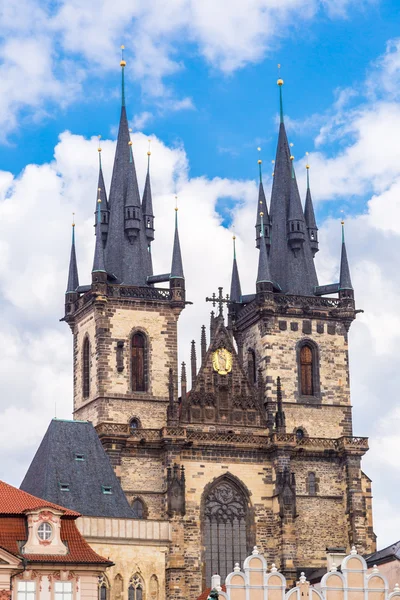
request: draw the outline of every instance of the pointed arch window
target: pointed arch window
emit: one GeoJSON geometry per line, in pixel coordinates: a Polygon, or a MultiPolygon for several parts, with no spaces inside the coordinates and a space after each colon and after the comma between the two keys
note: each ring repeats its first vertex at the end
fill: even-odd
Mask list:
{"type": "Polygon", "coordinates": [[[82,359],[82,389],[83,397],[85,398],[89,397],[90,389],[90,344],[89,339],[90,338],[86,337],[83,342],[82,359]]]}
{"type": "Polygon", "coordinates": [[[105,575],[103,573],[103,575],[99,577],[98,584],[98,600],[109,600],[109,583],[105,575]]]}
{"type": "Polygon", "coordinates": [[[128,600],[144,600],[143,587],[142,581],[139,575],[135,574],[130,580],[128,590],[128,600]]]}
{"type": "Polygon", "coordinates": [[[308,489],[309,495],[315,496],[317,492],[317,488],[316,477],[314,472],[310,472],[308,475],[308,489]]]}
{"type": "Polygon", "coordinates": [[[314,377],[313,377],[315,368],[313,363],[314,361],[313,351],[312,347],[308,344],[304,344],[300,350],[300,379],[301,395],[306,396],[313,396],[315,392],[314,387],[314,377]]]}
{"type": "Polygon", "coordinates": [[[147,385],[147,340],[145,335],[140,332],[133,333],[131,344],[131,387],[133,392],[141,392],[146,391],[147,385]]]}
{"type": "Polygon", "coordinates": [[[205,572],[206,582],[210,581],[213,574],[219,573],[223,581],[232,570],[232,566],[237,562],[241,565],[249,552],[250,547],[249,538],[250,530],[249,526],[248,501],[240,487],[228,478],[223,478],[211,487],[204,500],[204,535],[205,557],[205,572]]]}
{"type": "Polygon", "coordinates": [[[145,509],[144,504],[139,498],[135,498],[132,504],[133,516],[133,518],[138,519],[144,519],[145,517],[145,509]]]}

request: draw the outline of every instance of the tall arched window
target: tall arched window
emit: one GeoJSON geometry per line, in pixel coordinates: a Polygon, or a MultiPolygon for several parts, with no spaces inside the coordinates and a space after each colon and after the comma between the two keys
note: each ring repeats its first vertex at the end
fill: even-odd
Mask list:
{"type": "Polygon", "coordinates": [[[301,395],[308,396],[314,396],[314,389],[313,374],[314,370],[313,359],[313,350],[310,345],[304,344],[300,350],[300,379],[301,395]]]}
{"type": "Polygon", "coordinates": [[[249,380],[252,384],[256,383],[256,361],[255,354],[254,350],[249,348],[248,351],[248,374],[249,380]]]}
{"type": "Polygon", "coordinates": [[[128,600],[144,600],[142,580],[138,574],[135,574],[130,580],[128,590],[128,600]]]}
{"type": "Polygon", "coordinates": [[[147,364],[147,356],[146,339],[143,333],[137,332],[132,336],[131,349],[131,381],[132,391],[142,392],[146,390],[147,364]]]}
{"type": "Polygon", "coordinates": [[[314,472],[310,472],[308,475],[308,489],[309,495],[316,495],[317,491],[317,486],[315,473],[314,472]]]}
{"type": "Polygon", "coordinates": [[[98,600],[109,600],[109,584],[107,579],[105,575],[103,573],[103,575],[99,577],[98,598],[98,600]]]}
{"type": "Polygon", "coordinates": [[[89,396],[90,390],[90,344],[89,339],[90,338],[86,337],[83,342],[82,363],[82,387],[83,397],[86,398],[89,396]]]}
{"type": "Polygon", "coordinates": [[[205,575],[207,583],[211,580],[211,576],[216,573],[221,575],[222,581],[231,572],[235,563],[242,564],[249,553],[250,546],[249,539],[248,514],[248,503],[245,495],[238,485],[228,478],[224,478],[215,483],[205,497],[204,506],[204,535],[205,557],[205,575]]]}

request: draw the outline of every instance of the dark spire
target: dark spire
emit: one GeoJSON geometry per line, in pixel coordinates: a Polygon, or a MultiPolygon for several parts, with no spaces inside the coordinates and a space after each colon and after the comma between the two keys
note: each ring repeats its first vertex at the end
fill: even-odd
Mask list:
{"type": "MultiPolygon", "coordinates": [[[[270,222],[262,179],[262,160],[260,159],[258,160],[259,170],[259,189],[257,209],[256,220],[256,246],[259,250],[260,246],[261,224],[260,213],[263,212],[264,218],[264,236],[266,240],[267,245],[268,249],[270,245],[270,222]]],[[[258,148],[259,152],[262,149],[258,148]]]]}
{"type": "Polygon", "coordinates": [[[210,343],[213,341],[215,332],[215,315],[214,311],[211,311],[210,316],[210,343]]]}
{"type": "Polygon", "coordinates": [[[304,216],[308,234],[311,249],[314,258],[319,249],[318,246],[318,232],[310,189],[309,180],[309,166],[307,163],[306,167],[307,173],[307,188],[305,204],[304,212],[304,216]]]}
{"type": "Polygon", "coordinates": [[[74,293],[79,286],[79,281],[77,265],[75,245],[75,224],[73,221],[72,226],[72,240],[70,258],[68,278],[67,287],[66,293],[74,293]]]}
{"type": "Polygon", "coordinates": [[[271,198],[270,213],[271,226],[270,230],[271,246],[269,254],[271,274],[273,282],[280,287],[283,292],[288,294],[313,295],[318,284],[310,243],[305,234],[306,227],[302,208],[283,119],[283,110],[281,101],[283,80],[279,79],[278,84],[280,92],[280,110],[281,116],[271,198]]]}
{"type": "Polygon", "coordinates": [[[195,344],[195,340],[192,340],[191,345],[191,369],[192,387],[193,387],[196,377],[197,373],[196,354],[195,344]]]}
{"type": "Polygon", "coordinates": [[[349,291],[353,291],[353,290],[347,256],[344,233],[344,221],[342,221],[342,243],[341,256],[340,271],[339,286],[339,290],[342,291],[348,290],[349,291]]]}
{"type": "Polygon", "coordinates": [[[175,400],[175,394],[174,377],[173,370],[171,367],[169,370],[169,382],[168,386],[169,392],[169,403],[167,411],[167,419],[168,425],[177,426],[179,418],[178,413],[178,404],[175,400]]]}
{"type": "Polygon", "coordinates": [[[183,267],[181,253],[179,237],[178,228],[178,209],[176,206],[175,211],[175,230],[173,251],[171,271],[171,279],[175,278],[184,279],[183,267]]]}
{"type": "Polygon", "coordinates": [[[150,158],[151,154],[150,147],[150,139],[149,142],[149,149],[147,153],[148,158],[147,171],[144,190],[143,194],[142,205],[142,210],[145,226],[145,230],[147,239],[149,244],[154,240],[154,219],[151,188],[150,179],[150,158]]]}
{"type": "Polygon", "coordinates": [[[231,280],[230,299],[232,302],[239,303],[242,295],[239,275],[236,257],[236,238],[237,237],[233,236],[233,263],[231,280]]]}
{"type": "Polygon", "coordinates": [[[101,199],[99,196],[98,201],[97,221],[96,228],[96,232],[95,251],[93,264],[92,273],[97,273],[99,272],[106,273],[105,263],[104,258],[104,249],[102,240],[101,229],[101,199]]]}
{"type": "Polygon", "coordinates": [[[267,254],[266,243],[264,237],[264,231],[263,214],[262,211],[260,215],[261,221],[261,241],[259,258],[258,271],[256,283],[256,289],[257,293],[269,291],[273,290],[272,280],[270,271],[268,253],[267,254]]]}
{"type": "Polygon", "coordinates": [[[106,191],[102,169],[102,164],[101,155],[102,149],[100,146],[100,135],[99,138],[99,145],[98,149],[99,161],[99,172],[97,192],[96,197],[95,218],[96,236],[97,234],[97,227],[99,208],[98,204],[100,198],[100,208],[101,238],[103,243],[103,247],[105,247],[107,238],[109,218],[109,210],[106,191]]]}
{"type": "Polygon", "coordinates": [[[131,285],[143,286],[147,285],[147,277],[152,275],[148,252],[148,247],[142,215],[139,192],[125,105],[124,70],[126,63],[123,57],[121,61],[122,75],[122,104],[117,144],[110,190],[109,204],[110,212],[106,251],[106,261],[107,271],[115,276],[120,283],[131,285]]]}
{"type": "Polygon", "coordinates": [[[286,429],[285,422],[285,414],[283,410],[281,383],[280,377],[278,375],[277,380],[277,411],[275,417],[275,425],[277,433],[285,433],[286,429]]]}
{"type": "Polygon", "coordinates": [[[182,362],[181,369],[181,397],[183,403],[186,400],[187,386],[186,367],[185,362],[182,362]]]}
{"type": "Polygon", "coordinates": [[[207,347],[206,346],[206,329],[205,325],[202,325],[201,330],[201,356],[202,364],[204,364],[204,362],[206,354],[207,347]]]}

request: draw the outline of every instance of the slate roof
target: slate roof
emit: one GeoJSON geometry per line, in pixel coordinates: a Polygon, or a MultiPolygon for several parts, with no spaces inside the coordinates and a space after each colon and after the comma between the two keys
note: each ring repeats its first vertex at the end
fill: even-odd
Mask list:
{"type": "Polygon", "coordinates": [[[30,562],[41,563],[63,563],[104,564],[111,565],[111,562],[95,553],[83,538],[75,525],[74,521],[80,514],[17,489],[0,480],[0,547],[17,557],[21,557],[21,547],[27,539],[27,524],[26,511],[42,508],[54,508],[64,513],[61,519],[61,540],[68,546],[68,552],[65,556],[55,555],[23,554],[24,558],[30,562]]]}
{"type": "Polygon", "coordinates": [[[342,228],[342,247],[341,256],[340,271],[339,286],[341,290],[353,290],[350,273],[344,236],[344,231],[342,228]]]}
{"type": "Polygon", "coordinates": [[[179,237],[178,226],[177,213],[177,209],[175,212],[175,229],[173,250],[171,270],[170,278],[179,278],[183,279],[184,277],[182,260],[181,253],[179,237]]]}
{"type": "Polygon", "coordinates": [[[73,223],[72,230],[72,240],[70,258],[68,278],[67,284],[67,288],[66,292],[75,292],[79,285],[79,281],[77,265],[75,245],[75,226],[73,223]]]}
{"type": "Polygon", "coordinates": [[[124,518],[134,518],[133,513],[107,456],[92,424],[88,422],[55,420],[51,422],[20,487],[20,489],[88,516],[124,518]],[[104,494],[102,486],[110,486],[112,494],[104,494]],[[59,484],[67,484],[70,491],[62,491],[59,484]],[[77,459],[77,455],[83,456],[83,460],[77,459]]]}
{"type": "Polygon", "coordinates": [[[365,557],[366,562],[369,567],[394,560],[400,560],[400,539],[399,541],[383,549],[376,552],[365,557]]]}

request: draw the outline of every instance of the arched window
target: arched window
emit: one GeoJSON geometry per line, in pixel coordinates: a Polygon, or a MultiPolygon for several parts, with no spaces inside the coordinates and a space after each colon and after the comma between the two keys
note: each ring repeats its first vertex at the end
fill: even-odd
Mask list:
{"type": "Polygon", "coordinates": [[[130,580],[128,590],[128,600],[144,600],[142,580],[138,574],[135,574],[130,580]]]}
{"type": "Polygon", "coordinates": [[[217,481],[206,495],[204,503],[204,535],[205,557],[205,575],[207,583],[211,580],[211,576],[216,573],[221,575],[223,581],[232,570],[232,566],[237,562],[241,565],[250,551],[248,519],[248,501],[240,487],[228,478],[224,478],[217,481]]]}
{"type": "Polygon", "coordinates": [[[317,486],[315,473],[314,472],[310,472],[308,475],[308,489],[309,495],[316,495],[317,491],[317,486]]]}
{"type": "Polygon", "coordinates": [[[249,348],[248,351],[248,374],[249,380],[252,384],[256,383],[256,361],[255,354],[254,350],[249,348]]]}
{"type": "Polygon", "coordinates": [[[105,575],[103,575],[99,577],[98,592],[98,600],[109,600],[109,584],[107,579],[105,575]]]}
{"type": "Polygon", "coordinates": [[[135,498],[132,504],[133,516],[133,518],[138,519],[144,519],[145,517],[144,503],[138,498],[135,498]]]}
{"type": "Polygon", "coordinates": [[[296,439],[297,441],[301,441],[304,437],[304,433],[303,429],[299,428],[298,428],[295,433],[296,435],[296,439]]]}
{"type": "Polygon", "coordinates": [[[300,350],[300,381],[301,395],[306,396],[314,396],[314,371],[315,367],[313,363],[313,350],[311,346],[305,343],[300,350]]]}
{"type": "Polygon", "coordinates": [[[138,429],[140,428],[140,424],[138,419],[136,418],[132,418],[129,424],[130,432],[132,434],[138,429]]]}
{"type": "Polygon", "coordinates": [[[90,343],[88,337],[86,337],[83,343],[82,362],[82,387],[83,397],[85,398],[89,397],[90,389],[90,343]]]}
{"type": "Polygon", "coordinates": [[[141,392],[146,390],[147,362],[147,356],[146,339],[143,333],[136,332],[132,337],[131,348],[131,381],[132,391],[141,392]]]}

